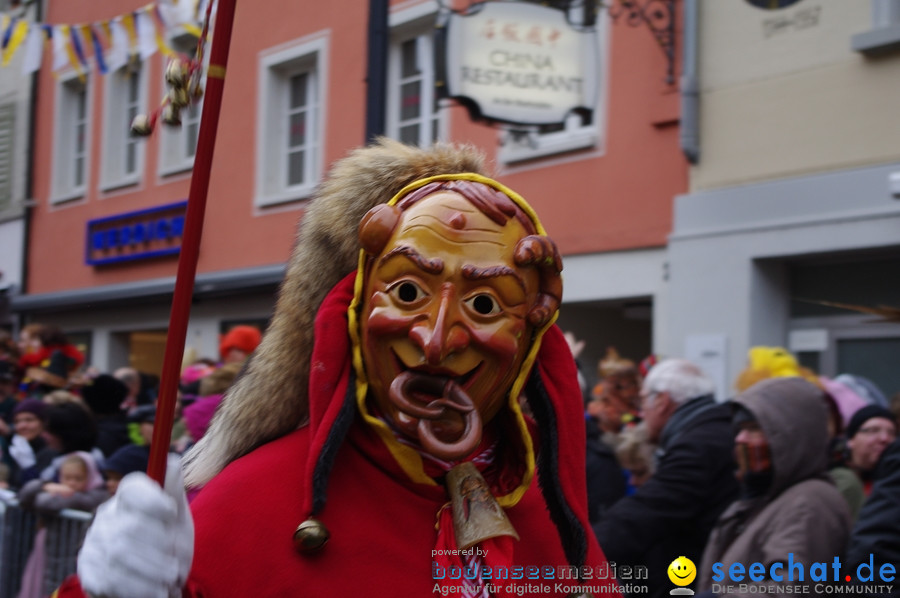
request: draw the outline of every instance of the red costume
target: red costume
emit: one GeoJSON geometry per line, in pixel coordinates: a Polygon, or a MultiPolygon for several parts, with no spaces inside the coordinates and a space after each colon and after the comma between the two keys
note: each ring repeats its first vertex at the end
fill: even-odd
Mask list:
{"type": "MultiPolygon", "coordinates": [[[[203,489],[193,504],[197,542],[190,584],[193,596],[285,596],[301,592],[312,596],[353,595],[368,586],[374,595],[411,596],[431,595],[436,583],[453,586],[464,582],[435,579],[442,571],[432,571],[436,516],[448,499],[444,486],[412,482],[376,434],[354,410],[350,384],[349,340],[346,336],[346,310],[352,295],[352,276],[333,290],[321,308],[315,338],[327,340],[314,348],[310,424],[235,461],[203,489]],[[350,426],[346,440],[339,446],[327,484],[327,502],[318,515],[331,533],[331,541],[317,553],[302,556],[293,549],[290,533],[307,515],[299,498],[310,494],[311,472],[333,435],[326,427],[340,427],[340,406],[351,403],[350,426]]],[[[568,502],[583,538],[570,540],[569,549],[587,550],[584,562],[596,577],[603,576],[603,556],[587,524],[585,499],[583,421],[578,407],[579,395],[574,368],[561,333],[554,327],[545,336],[537,365],[549,393],[565,393],[573,402],[570,409],[559,413],[558,429],[572,432],[557,437],[559,457],[568,470],[582,475],[564,479],[556,490],[573,493],[568,502]]],[[[551,590],[538,595],[565,596],[570,592],[553,592],[556,583],[570,587],[578,581],[559,579],[556,568],[569,566],[559,532],[534,478],[521,499],[505,512],[523,540],[514,541],[512,566],[553,567],[555,580],[544,570],[544,579],[497,580],[494,585],[545,583],[551,590]]],[[[587,585],[609,585],[611,580],[586,580],[587,585]]]]}

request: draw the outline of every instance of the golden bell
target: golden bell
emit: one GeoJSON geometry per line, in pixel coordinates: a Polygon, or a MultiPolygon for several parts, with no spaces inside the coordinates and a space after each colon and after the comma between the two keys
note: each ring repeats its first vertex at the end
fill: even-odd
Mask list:
{"type": "Polygon", "coordinates": [[[451,499],[452,517],[457,545],[459,549],[467,549],[487,539],[500,536],[510,536],[519,541],[519,536],[509,520],[505,512],[491,492],[489,486],[475,466],[470,462],[464,462],[455,466],[447,473],[446,484],[451,499]]]}
{"type": "Polygon", "coordinates": [[[188,72],[185,64],[181,59],[174,58],[168,63],[165,74],[166,83],[171,86],[177,88],[182,88],[186,87],[188,78],[188,72]]]}
{"type": "Polygon", "coordinates": [[[180,113],[181,109],[171,104],[166,104],[164,108],[163,107],[162,118],[163,122],[167,125],[174,126],[180,126],[182,123],[180,113]]]}
{"type": "Polygon", "coordinates": [[[169,103],[176,107],[181,108],[188,106],[190,102],[190,97],[187,89],[183,87],[171,88],[168,92],[169,103]]]}
{"type": "Polygon", "coordinates": [[[293,540],[295,548],[302,553],[312,553],[322,548],[331,536],[326,527],[317,519],[310,517],[299,525],[293,535],[293,540]]]}
{"type": "Polygon", "coordinates": [[[148,115],[142,114],[137,114],[134,118],[131,124],[131,134],[135,136],[141,136],[143,137],[151,135],[153,131],[153,126],[148,115]]]}

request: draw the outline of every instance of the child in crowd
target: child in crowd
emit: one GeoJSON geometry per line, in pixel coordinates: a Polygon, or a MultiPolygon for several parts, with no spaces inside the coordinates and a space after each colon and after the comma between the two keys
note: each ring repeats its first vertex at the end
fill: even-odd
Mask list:
{"type": "Polygon", "coordinates": [[[19,500],[23,507],[35,509],[38,513],[52,515],[64,509],[72,509],[91,512],[109,496],[103,479],[92,456],[85,452],[78,452],[67,455],[59,466],[58,473],[59,481],[44,482],[38,479],[29,482],[19,491],[19,500]]]}
{"type": "MultiPolygon", "coordinates": [[[[19,501],[23,508],[35,510],[41,517],[33,546],[24,570],[18,598],[38,598],[45,596],[62,582],[62,578],[53,575],[54,572],[64,571],[64,564],[72,562],[76,553],[60,548],[65,546],[65,529],[52,523],[60,512],[66,509],[92,512],[110,496],[92,454],[82,451],[66,454],[57,470],[58,481],[44,481],[36,479],[26,483],[19,492],[19,501]]],[[[72,545],[71,549],[77,552],[77,546],[72,545]]]]}

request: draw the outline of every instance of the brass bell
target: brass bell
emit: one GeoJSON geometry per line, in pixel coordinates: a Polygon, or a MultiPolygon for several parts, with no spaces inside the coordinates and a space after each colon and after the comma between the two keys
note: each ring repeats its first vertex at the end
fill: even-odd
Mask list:
{"type": "Polygon", "coordinates": [[[310,517],[299,525],[293,535],[293,540],[295,548],[302,553],[311,553],[321,549],[331,536],[326,527],[317,519],[310,517]]]}
{"type": "Polygon", "coordinates": [[[190,97],[186,88],[182,87],[173,87],[168,92],[169,103],[178,108],[182,108],[188,106],[190,102],[190,97]]]}
{"type": "Polygon", "coordinates": [[[174,126],[180,126],[182,123],[180,113],[181,109],[171,104],[166,104],[164,108],[163,107],[162,118],[163,122],[167,125],[174,126]]]}
{"type": "Polygon", "coordinates": [[[143,137],[151,135],[154,127],[148,115],[144,114],[137,114],[134,118],[131,124],[131,134],[135,136],[139,136],[143,137]]]}
{"type": "Polygon", "coordinates": [[[177,88],[182,88],[186,87],[188,78],[188,72],[185,64],[181,59],[174,58],[168,63],[165,74],[166,83],[171,86],[177,88]]]}

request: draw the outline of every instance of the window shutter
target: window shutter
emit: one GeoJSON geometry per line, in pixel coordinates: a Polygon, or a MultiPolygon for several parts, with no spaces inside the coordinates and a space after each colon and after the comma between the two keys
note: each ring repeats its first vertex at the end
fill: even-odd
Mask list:
{"type": "Polygon", "coordinates": [[[11,205],[13,189],[12,181],[13,177],[14,139],[15,113],[15,103],[0,104],[0,210],[6,209],[11,205]]]}

